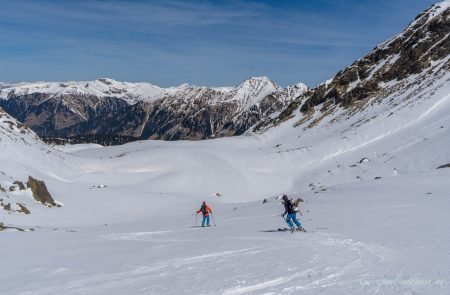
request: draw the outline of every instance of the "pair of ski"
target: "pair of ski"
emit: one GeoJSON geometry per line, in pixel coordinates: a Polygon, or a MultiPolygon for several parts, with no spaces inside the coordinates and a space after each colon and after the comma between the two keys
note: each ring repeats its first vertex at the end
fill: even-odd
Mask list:
{"type": "Polygon", "coordinates": [[[301,230],[297,229],[283,228],[279,228],[278,231],[283,232],[292,232],[290,233],[299,232],[307,232],[306,229],[302,228],[301,230]]]}
{"type": "Polygon", "coordinates": [[[276,230],[266,230],[262,232],[289,232],[293,233],[298,232],[308,232],[304,229],[300,230],[292,230],[289,228],[279,228],[276,230]]]}

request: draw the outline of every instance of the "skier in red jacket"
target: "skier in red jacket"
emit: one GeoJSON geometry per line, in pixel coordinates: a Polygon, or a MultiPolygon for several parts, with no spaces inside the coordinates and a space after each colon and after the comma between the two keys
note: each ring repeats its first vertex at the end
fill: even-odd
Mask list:
{"type": "Polygon", "coordinates": [[[209,214],[213,212],[212,211],[208,205],[207,205],[205,201],[203,201],[203,203],[200,208],[197,212],[197,214],[201,212],[203,216],[202,225],[202,227],[205,227],[205,222],[206,224],[206,226],[210,226],[210,219],[209,214]]]}

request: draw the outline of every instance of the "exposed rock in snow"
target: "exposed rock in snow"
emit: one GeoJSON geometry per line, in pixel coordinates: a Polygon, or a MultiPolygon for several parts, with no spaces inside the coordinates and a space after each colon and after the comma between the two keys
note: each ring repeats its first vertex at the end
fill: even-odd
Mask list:
{"type": "Polygon", "coordinates": [[[12,183],[16,185],[17,185],[19,189],[20,190],[24,190],[26,189],[24,184],[22,184],[24,183],[20,181],[16,181],[12,183]]]}
{"type": "Polygon", "coordinates": [[[54,200],[50,193],[49,193],[44,181],[41,181],[36,179],[31,176],[30,175],[27,183],[27,187],[31,189],[32,193],[33,196],[35,200],[45,205],[55,206],[57,205],[54,200]]]}
{"type": "Polygon", "coordinates": [[[439,166],[438,168],[437,166],[437,169],[450,168],[450,162],[449,164],[439,166]]]}
{"type": "Polygon", "coordinates": [[[359,162],[360,163],[366,163],[371,161],[367,158],[366,157],[362,158],[359,162]]]}

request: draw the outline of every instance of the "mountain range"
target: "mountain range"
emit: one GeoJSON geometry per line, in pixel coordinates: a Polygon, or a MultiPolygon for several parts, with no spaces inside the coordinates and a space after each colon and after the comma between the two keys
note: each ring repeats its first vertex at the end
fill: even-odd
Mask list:
{"type": "Polygon", "coordinates": [[[264,118],[268,118],[281,110],[289,103],[307,90],[306,85],[300,83],[286,88],[282,88],[266,77],[251,77],[235,87],[222,87],[216,88],[191,86],[184,84],[178,87],[162,88],[149,83],[126,83],[104,78],[86,82],[59,82],[21,83],[10,85],[3,84],[0,88],[0,106],[44,138],[69,138],[73,140],[98,142],[101,138],[101,143],[122,143],[129,140],[146,139],[161,139],[168,140],[191,139],[191,140],[240,135],[264,118]]]}
{"type": "Polygon", "coordinates": [[[341,109],[345,109],[348,117],[353,112],[361,111],[371,105],[389,97],[392,109],[404,101],[417,100],[425,95],[417,95],[420,91],[444,77],[449,70],[450,41],[449,37],[450,29],[448,2],[442,2],[429,8],[421,14],[401,33],[378,46],[371,52],[336,74],[333,78],[311,89],[302,83],[284,88],[277,85],[267,77],[251,77],[235,87],[200,87],[184,84],[177,87],[162,88],[149,83],[134,83],[120,82],[105,78],[82,82],[40,82],[34,83],[0,84],[0,107],[32,129],[41,137],[49,139],[61,138],[70,139],[74,142],[93,142],[105,144],[118,144],[139,139],[193,140],[240,135],[250,132],[261,132],[289,118],[297,111],[301,111],[302,117],[298,124],[316,125],[319,121],[341,109]]]}

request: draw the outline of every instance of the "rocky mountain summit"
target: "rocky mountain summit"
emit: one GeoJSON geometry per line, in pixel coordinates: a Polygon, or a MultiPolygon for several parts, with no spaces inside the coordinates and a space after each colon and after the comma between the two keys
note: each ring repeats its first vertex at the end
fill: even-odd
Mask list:
{"type": "Polygon", "coordinates": [[[217,88],[192,86],[185,84],[178,87],[163,88],[147,83],[128,83],[115,81],[111,79],[100,79],[88,82],[23,83],[11,85],[3,84],[0,90],[0,104],[6,111],[32,129],[41,137],[60,138],[71,138],[80,141],[91,141],[95,138],[103,138],[102,143],[121,143],[135,139],[161,139],[168,140],[191,139],[202,139],[242,134],[262,119],[277,113],[298,96],[308,89],[304,84],[299,84],[285,88],[280,87],[266,77],[254,77],[244,81],[236,87],[225,87],[217,88]]]}

